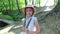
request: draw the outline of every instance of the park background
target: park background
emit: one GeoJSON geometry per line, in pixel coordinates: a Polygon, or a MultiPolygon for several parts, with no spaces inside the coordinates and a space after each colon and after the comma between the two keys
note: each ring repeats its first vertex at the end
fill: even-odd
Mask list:
{"type": "Polygon", "coordinates": [[[37,17],[40,29],[40,34],[60,34],[60,0],[0,0],[0,33],[3,34],[18,34],[22,31],[21,28],[22,30],[21,26],[22,27],[21,23],[21,19],[25,16],[24,15],[22,11],[23,8],[29,3],[33,4],[36,9],[36,13],[35,16],[37,17]]]}

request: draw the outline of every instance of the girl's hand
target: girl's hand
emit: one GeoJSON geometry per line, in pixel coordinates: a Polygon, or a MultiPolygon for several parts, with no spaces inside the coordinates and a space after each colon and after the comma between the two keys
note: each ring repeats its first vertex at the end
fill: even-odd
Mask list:
{"type": "Polygon", "coordinates": [[[27,29],[26,27],[25,32],[28,33],[28,28],[27,29]]]}

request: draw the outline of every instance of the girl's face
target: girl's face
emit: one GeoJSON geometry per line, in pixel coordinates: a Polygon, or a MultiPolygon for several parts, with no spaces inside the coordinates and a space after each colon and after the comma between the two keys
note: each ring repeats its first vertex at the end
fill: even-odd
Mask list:
{"type": "Polygon", "coordinates": [[[26,15],[27,17],[31,17],[33,12],[31,8],[27,8],[26,11],[26,15]]]}

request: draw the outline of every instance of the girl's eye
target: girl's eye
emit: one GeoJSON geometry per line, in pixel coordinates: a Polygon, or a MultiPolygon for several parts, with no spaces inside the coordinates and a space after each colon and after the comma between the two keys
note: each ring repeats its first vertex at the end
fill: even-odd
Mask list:
{"type": "Polygon", "coordinates": [[[27,10],[30,11],[32,10],[27,10]]]}

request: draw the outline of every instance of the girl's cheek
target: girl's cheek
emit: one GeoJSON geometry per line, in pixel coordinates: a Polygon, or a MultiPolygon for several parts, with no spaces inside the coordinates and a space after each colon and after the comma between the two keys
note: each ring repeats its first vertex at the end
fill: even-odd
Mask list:
{"type": "Polygon", "coordinates": [[[30,15],[32,15],[32,12],[30,12],[30,15]]]}

